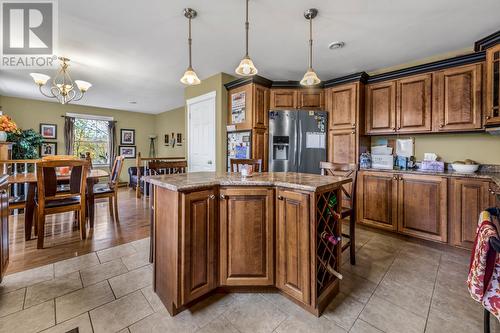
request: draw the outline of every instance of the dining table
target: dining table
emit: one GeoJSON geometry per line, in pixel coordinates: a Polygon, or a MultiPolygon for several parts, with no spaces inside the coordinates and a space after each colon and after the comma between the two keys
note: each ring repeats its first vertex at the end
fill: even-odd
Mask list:
{"type": "MultiPolygon", "coordinates": [[[[28,188],[26,196],[25,217],[25,240],[27,241],[32,238],[33,219],[36,205],[35,199],[35,195],[37,188],[37,174],[34,172],[29,172],[27,173],[18,173],[9,176],[8,180],[9,184],[28,184],[28,188]]],[[[102,178],[109,177],[109,172],[101,169],[91,169],[87,174],[86,182],[87,188],[87,206],[90,229],[94,227],[94,221],[95,217],[94,210],[94,185],[102,178]]],[[[66,181],[70,179],[70,173],[61,175],[57,175],[57,181],[66,181]]]]}

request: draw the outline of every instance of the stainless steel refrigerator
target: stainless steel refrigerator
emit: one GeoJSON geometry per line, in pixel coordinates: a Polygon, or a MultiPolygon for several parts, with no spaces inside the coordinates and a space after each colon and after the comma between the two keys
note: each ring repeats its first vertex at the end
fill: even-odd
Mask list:
{"type": "Polygon", "coordinates": [[[276,172],[295,172],[319,174],[320,170],[319,165],[320,161],[326,161],[327,157],[327,111],[290,110],[283,110],[269,112],[269,170],[276,172]]]}

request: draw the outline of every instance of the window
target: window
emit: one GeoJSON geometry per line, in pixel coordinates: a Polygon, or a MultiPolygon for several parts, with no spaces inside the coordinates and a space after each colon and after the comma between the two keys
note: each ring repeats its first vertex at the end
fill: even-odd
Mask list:
{"type": "Polygon", "coordinates": [[[74,155],[80,158],[85,158],[87,152],[89,152],[92,159],[92,165],[109,165],[109,157],[110,141],[108,127],[108,121],[106,120],[79,118],[75,118],[74,127],[74,143],[73,147],[74,155]]]}

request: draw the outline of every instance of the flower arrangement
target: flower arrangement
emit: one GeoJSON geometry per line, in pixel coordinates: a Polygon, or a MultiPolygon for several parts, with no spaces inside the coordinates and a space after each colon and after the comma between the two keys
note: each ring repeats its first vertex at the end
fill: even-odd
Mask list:
{"type": "Polygon", "coordinates": [[[0,131],[3,131],[9,133],[17,133],[19,130],[15,122],[7,115],[1,115],[0,118],[0,131]]]}

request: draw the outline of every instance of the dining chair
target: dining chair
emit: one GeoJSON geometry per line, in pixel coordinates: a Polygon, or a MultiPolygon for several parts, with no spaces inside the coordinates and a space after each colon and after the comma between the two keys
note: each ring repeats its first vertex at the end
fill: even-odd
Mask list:
{"type": "Polygon", "coordinates": [[[85,203],[86,197],[86,180],[88,168],[88,163],[84,160],[66,160],[54,160],[44,161],[37,163],[37,181],[38,195],[36,200],[38,232],[37,248],[42,249],[44,245],[45,229],[45,221],[47,215],[56,214],[66,212],[76,212],[80,227],[80,239],[86,239],[86,207],[85,203]],[[57,168],[70,167],[70,188],[69,192],[57,192],[57,168]]]}
{"type": "Polygon", "coordinates": [[[230,159],[230,172],[240,172],[240,169],[242,165],[249,165],[253,166],[254,171],[257,172],[262,172],[262,160],[260,159],[230,159]]]}
{"type": "MultiPolygon", "coordinates": [[[[123,165],[124,160],[124,156],[117,156],[114,161],[110,176],[110,178],[108,183],[95,184],[93,188],[94,198],[94,202],[96,198],[97,199],[108,198],[109,206],[109,211],[110,215],[115,222],[119,222],[118,203],[118,188],[119,176],[121,172],[123,165]]],[[[89,202],[89,204],[96,204],[93,202],[89,202]]]]}
{"type": "Polygon", "coordinates": [[[350,261],[351,265],[355,265],[356,262],[355,257],[355,233],[356,219],[355,215],[356,197],[356,188],[357,168],[357,164],[346,164],[326,162],[320,162],[321,175],[325,175],[338,176],[346,178],[351,178],[352,182],[342,186],[342,192],[343,194],[341,212],[341,221],[349,217],[349,235],[342,233],[342,239],[348,239],[348,242],[342,245],[342,252],[349,248],[350,252],[350,261]]]}
{"type": "Polygon", "coordinates": [[[186,173],[187,165],[187,161],[165,161],[153,160],[148,163],[148,171],[150,175],[171,174],[177,174],[186,173]]]}

